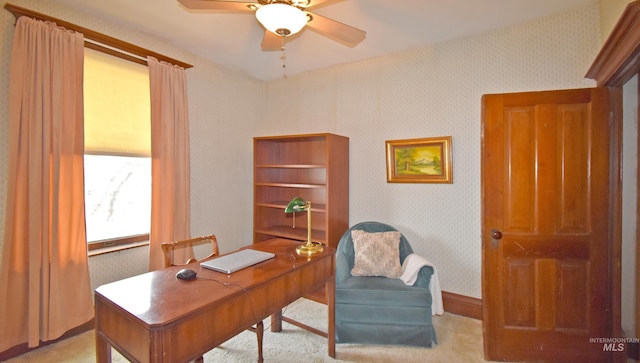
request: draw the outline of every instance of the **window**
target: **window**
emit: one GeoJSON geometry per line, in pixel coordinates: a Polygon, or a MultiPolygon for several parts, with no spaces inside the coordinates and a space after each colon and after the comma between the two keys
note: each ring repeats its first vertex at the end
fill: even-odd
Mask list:
{"type": "Polygon", "coordinates": [[[147,240],[150,228],[151,184],[150,132],[150,97],[148,67],[85,48],[84,91],[85,135],[85,203],[87,227],[87,239],[90,250],[105,247],[147,240]]]}
{"type": "Polygon", "coordinates": [[[89,243],[100,241],[117,239],[123,237],[148,234],[150,229],[150,213],[151,195],[150,191],[151,177],[151,171],[150,158],[107,155],[95,155],[85,154],[85,200],[87,224],[87,239],[89,243]]]}

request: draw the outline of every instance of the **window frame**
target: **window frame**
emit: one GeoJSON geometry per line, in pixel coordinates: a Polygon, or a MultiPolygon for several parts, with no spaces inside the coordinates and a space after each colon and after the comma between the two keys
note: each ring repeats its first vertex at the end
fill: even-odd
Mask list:
{"type": "MultiPolygon", "coordinates": [[[[115,237],[92,241],[86,240],[88,255],[90,256],[117,251],[132,248],[149,245],[150,231],[149,232],[115,237]]],[[[152,160],[151,155],[146,156],[138,155],[124,155],[117,152],[113,153],[99,152],[85,150],[83,154],[83,158],[88,155],[95,155],[121,157],[141,157],[148,158],[150,163],[152,160]]],[[[107,55],[126,60],[136,63],[148,68],[147,62],[138,62],[131,59],[119,56],[117,52],[112,51],[105,52],[107,55]]],[[[97,49],[85,42],[85,48],[100,51],[103,49],[97,49]]],[[[87,217],[86,214],[86,199],[85,202],[85,221],[87,217]]],[[[86,177],[84,186],[86,194],[86,177]]],[[[86,221],[85,223],[85,229],[87,228],[86,221]]],[[[85,235],[88,233],[85,231],[85,235]]]]}
{"type": "MultiPolygon", "coordinates": [[[[149,245],[150,231],[147,233],[142,233],[122,236],[90,241],[86,239],[87,249],[89,256],[126,249],[148,245],[149,245]]],[[[104,154],[83,153],[83,157],[87,155],[106,155],[104,154]]],[[[86,199],[85,201],[85,236],[86,232],[86,199]]],[[[85,181],[85,185],[83,185],[86,194],[86,179],[85,181]]],[[[106,156],[121,156],[123,155],[107,155],[106,156]]]]}
{"type": "Polygon", "coordinates": [[[129,236],[118,237],[109,239],[99,240],[91,242],[87,242],[88,250],[91,256],[92,255],[120,250],[148,245],[149,243],[149,234],[141,234],[129,236]]]}

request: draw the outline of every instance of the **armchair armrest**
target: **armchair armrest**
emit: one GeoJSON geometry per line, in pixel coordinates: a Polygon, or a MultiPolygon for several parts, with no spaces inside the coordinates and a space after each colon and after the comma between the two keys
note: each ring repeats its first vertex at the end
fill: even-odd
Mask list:
{"type": "Polygon", "coordinates": [[[335,276],[336,280],[336,285],[340,284],[351,276],[351,268],[349,264],[347,256],[341,251],[337,251],[335,256],[336,260],[336,272],[335,276]]]}
{"type": "Polygon", "coordinates": [[[434,272],[434,270],[432,266],[423,266],[420,270],[417,277],[416,282],[411,286],[418,287],[428,289],[429,289],[429,286],[431,278],[434,272]]]}
{"type": "MultiPolygon", "coordinates": [[[[337,250],[336,255],[336,272],[335,276],[337,285],[342,283],[350,277],[351,277],[351,270],[352,266],[350,266],[347,256],[343,253],[337,250]]],[[[430,280],[434,272],[433,266],[423,266],[420,270],[417,277],[416,282],[411,286],[429,289],[430,280]]]]}

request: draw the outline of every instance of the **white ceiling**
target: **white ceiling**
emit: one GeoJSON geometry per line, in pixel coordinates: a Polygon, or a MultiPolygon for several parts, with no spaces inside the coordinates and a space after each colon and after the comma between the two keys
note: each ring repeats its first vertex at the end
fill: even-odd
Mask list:
{"type": "MultiPolygon", "coordinates": [[[[319,14],[366,31],[366,39],[354,48],[350,48],[307,28],[286,43],[286,75],[292,75],[302,72],[360,60],[428,45],[504,27],[561,12],[589,4],[595,0],[338,0],[313,10],[319,14]]],[[[262,51],[260,47],[264,30],[251,13],[211,12],[188,12],[175,0],[53,0],[57,2],[120,25],[146,33],[226,67],[243,72],[262,80],[272,80],[283,76],[281,51],[262,51]]]]}

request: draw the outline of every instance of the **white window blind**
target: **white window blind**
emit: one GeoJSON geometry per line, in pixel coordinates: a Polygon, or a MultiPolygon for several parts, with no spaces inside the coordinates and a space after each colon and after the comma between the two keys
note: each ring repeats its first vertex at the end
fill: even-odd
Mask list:
{"type": "Polygon", "coordinates": [[[103,155],[142,156],[150,157],[150,95],[148,67],[131,62],[96,51],[85,47],[84,103],[85,121],[85,153],[103,155]]]}

